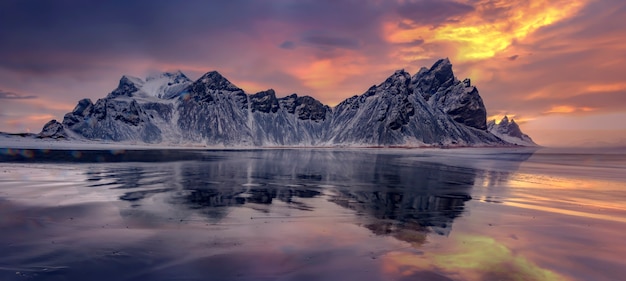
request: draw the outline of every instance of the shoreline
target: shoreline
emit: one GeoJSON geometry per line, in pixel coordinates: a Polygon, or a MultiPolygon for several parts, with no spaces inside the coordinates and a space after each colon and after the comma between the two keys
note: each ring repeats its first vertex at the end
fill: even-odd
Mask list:
{"type": "Polygon", "coordinates": [[[76,141],[44,139],[39,139],[17,136],[0,138],[0,150],[26,150],[30,149],[39,150],[208,150],[251,150],[294,149],[355,149],[378,150],[436,150],[459,149],[474,149],[487,148],[500,149],[523,148],[534,148],[538,149],[544,147],[538,146],[508,145],[478,145],[474,146],[462,145],[348,145],[326,145],[312,146],[308,145],[280,146],[271,145],[265,146],[214,146],[198,144],[153,144],[139,143],[84,141],[80,140],[76,141]]]}

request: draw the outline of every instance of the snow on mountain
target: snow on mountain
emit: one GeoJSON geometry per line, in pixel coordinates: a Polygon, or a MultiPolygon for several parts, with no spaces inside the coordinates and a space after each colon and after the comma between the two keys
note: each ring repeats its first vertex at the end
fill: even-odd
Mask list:
{"type": "Polygon", "coordinates": [[[149,95],[164,99],[170,99],[175,98],[179,94],[187,87],[193,82],[180,71],[177,71],[172,73],[164,73],[147,77],[143,86],[142,87],[142,91],[149,95]]]}
{"type": "Polygon", "coordinates": [[[157,143],[169,145],[252,146],[377,146],[397,145],[418,146],[490,146],[522,144],[508,139],[511,134],[503,134],[486,123],[486,110],[477,89],[468,80],[460,81],[455,77],[449,59],[441,59],[430,68],[423,68],[413,76],[403,70],[397,71],[379,85],[373,86],[361,95],[352,96],[332,109],[311,97],[293,94],[279,99],[273,89],[249,95],[215,71],[209,72],[193,82],[180,72],[153,75],[144,80],[129,76],[122,77],[117,88],[104,98],[93,103],[90,99],[80,100],[72,112],[66,114],[62,123],[52,121],[45,125],[39,137],[142,143],[157,143]]]}
{"type": "Polygon", "coordinates": [[[489,132],[510,143],[519,145],[528,146],[537,146],[537,144],[527,135],[522,132],[518,125],[512,118],[509,122],[509,119],[506,115],[499,123],[496,123],[496,120],[491,120],[488,124],[488,128],[489,132]]]}
{"type": "MultiPolygon", "coordinates": [[[[161,130],[153,122],[154,116],[148,113],[133,99],[121,97],[100,99],[94,104],[88,99],[82,99],[73,111],[65,115],[63,122],[64,127],[77,134],[87,139],[121,141],[139,141],[147,143],[158,143],[162,141],[161,130]]],[[[48,130],[45,126],[44,132],[48,130]]]]}
{"type": "Polygon", "coordinates": [[[136,97],[156,97],[160,99],[171,99],[177,97],[184,89],[190,85],[192,81],[180,71],[176,71],[171,73],[167,72],[156,75],[148,76],[145,81],[139,78],[125,75],[121,78],[118,88],[108,95],[111,97],[121,96],[136,97]]]}

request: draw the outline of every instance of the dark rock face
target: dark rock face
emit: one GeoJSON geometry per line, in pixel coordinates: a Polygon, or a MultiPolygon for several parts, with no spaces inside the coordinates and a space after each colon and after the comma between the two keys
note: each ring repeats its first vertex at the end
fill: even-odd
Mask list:
{"type": "Polygon", "coordinates": [[[403,134],[399,131],[403,125],[408,124],[408,117],[415,115],[415,105],[409,101],[411,93],[408,86],[410,82],[410,75],[403,71],[397,71],[383,83],[370,89],[362,95],[350,98],[341,103],[335,108],[329,136],[333,143],[363,143],[371,145],[403,144],[403,134]]]}
{"type": "Polygon", "coordinates": [[[480,96],[477,89],[474,87],[463,87],[463,89],[460,84],[454,87],[453,91],[457,90],[456,96],[449,96],[449,93],[444,94],[445,98],[439,99],[439,103],[442,107],[445,113],[451,116],[455,121],[466,125],[472,127],[483,130],[487,130],[486,119],[486,109],[480,96]]]}
{"type": "Polygon", "coordinates": [[[83,99],[79,101],[77,105],[72,112],[72,114],[75,114],[80,116],[84,116],[85,111],[90,107],[94,105],[90,99],[83,99]]]}
{"type": "Polygon", "coordinates": [[[423,67],[412,79],[411,84],[415,86],[412,87],[417,90],[427,101],[441,89],[446,89],[453,85],[456,79],[455,79],[450,61],[446,58],[438,61],[429,69],[423,67]]]}
{"type": "Polygon", "coordinates": [[[289,145],[310,146],[320,144],[323,140],[323,135],[328,124],[327,120],[330,118],[331,110],[313,98],[306,96],[300,97],[295,94],[282,98],[276,99],[273,89],[250,96],[251,103],[250,120],[249,128],[253,136],[255,145],[289,145]]]}
{"type": "Polygon", "coordinates": [[[89,139],[94,139],[116,141],[140,141],[148,143],[157,143],[161,141],[161,130],[151,122],[151,118],[134,99],[118,99],[109,97],[98,101],[92,105],[90,100],[81,100],[73,112],[66,114],[64,118],[63,125],[75,133],[89,139]]]}
{"type": "Polygon", "coordinates": [[[218,73],[214,71],[206,74],[189,86],[179,98],[176,107],[178,114],[177,126],[183,133],[184,140],[212,145],[217,145],[221,144],[229,146],[238,145],[252,145],[252,137],[248,125],[248,97],[243,90],[235,86],[218,73]]]}
{"type": "Polygon", "coordinates": [[[413,90],[419,93],[433,107],[441,110],[451,116],[455,121],[480,130],[486,130],[486,109],[476,87],[472,87],[468,78],[462,82],[456,79],[452,71],[452,65],[448,59],[443,59],[438,61],[429,69],[423,68],[413,77],[411,82],[413,90]]]}
{"type": "Polygon", "coordinates": [[[293,93],[292,95],[279,99],[280,106],[285,109],[288,113],[296,115],[298,119],[303,120],[310,120],[318,123],[326,120],[327,116],[331,111],[329,107],[324,105],[317,100],[309,96],[304,96],[300,97],[293,93]]]}
{"type": "Polygon", "coordinates": [[[318,123],[326,120],[326,115],[331,111],[328,107],[323,105],[322,103],[313,98],[309,96],[305,96],[296,98],[295,107],[295,113],[300,120],[310,120],[318,123]]]}
{"type": "MultiPolygon", "coordinates": [[[[370,87],[365,93],[348,98],[334,108],[330,108],[312,97],[293,94],[279,99],[273,89],[249,95],[215,71],[209,72],[193,83],[181,72],[161,74],[142,79],[126,76],[121,78],[118,87],[105,98],[94,103],[88,99],[80,100],[72,112],[66,114],[62,123],[51,123],[44,126],[45,135],[53,135],[57,132],[72,132],[68,136],[101,140],[175,144],[196,144],[234,146],[255,146],[380,145],[433,145],[437,146],[478,145],[499,145],[508,143],[495,135],[486,122],[486,110],[478,91],[468,79],[460,81],[455,77],[448,59],[438,60],[431,68],[423,68],[413,76],[403,70],[396,71],[381,84],[370,87]]],[[[517,135],[516,131],[510,128],[510,134],[517,135]]]]}
{"type": "Polygon", "coordinates": [[[239,91],[241,90],[230,82],[230,81],[223,77],[219,72],[215,71],[211,71],[202,76],[198,81],[196,81],[195,85],[200,85],[206,89],[216,90],[239,91]]]}
{"type": "Polygon", "coordinates": [[[40,138],[64,139],[66,139],[68,136],[64,129],[63,124],[60,123],[56,120],[51,120],[45,124],[41,132],[37,137],[40,138]]]}
{"type": "Polygon", "coordinates": [[[152,119],[153,117],[157,116],[164,120],[164,121],[168,121],[168,122],[172,120],[173,114],[174,109],[172,104],[167,104],[155,102],[151,102],[147,103],[141,104],[141,108],[148,114],[149,114],[152,119]]]}
{"type": "Polygon", "coordinates": [[[139,85],[136,83],[139,79],[133,77],[123,76],[120,80],[118,87],[112,92],[111,92],[109,96],[112,97],[124,96],[131,97],[133,93],[139,91],[139,85]]]}
{"type": "Polygon", "coordinates": [[[335,144],[400,145],[420,145],[425,144],[448,145],[498,144],[502,142],[495,136],[458,121],[461,117],[463,106],[457,99],[465,94],[463,86],[451,73],[451,66],[447,60],[440,60],[430,69],[423,68],[416,76],[412,77],[406,72],[402,70],[396,72],[382,83],[369,89],[363,95],[350,98],[341,103],[335,108],[328,136],[331,142],[335,144]],[[448,108],[440,108],[443,104],[448,108]]]}
{"type": "Polygon", "coordinates": [[[266,113],[271,113],[269,112],[276,113],[280,106],[277,98],[276,98],[274,90],[270,89],[271,90],[264,91],[251,95],[250,96],[250,105],[252,112],[260,111],[266,113]]]}
{"type": "Polygon", "coordinates": [[[64,116],[63,124],[69,127],[71,127],[84,120],[84,117],[91,112],[91,108],[93,107],[93,102],[89,99],[81,99],[78,103],[72,112],[68,113],[64,116]]]}

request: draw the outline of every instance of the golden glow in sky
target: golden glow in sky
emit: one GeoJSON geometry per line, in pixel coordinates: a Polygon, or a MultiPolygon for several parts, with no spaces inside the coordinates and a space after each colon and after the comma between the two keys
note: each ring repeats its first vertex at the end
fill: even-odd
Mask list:
{"type": "MultiPolygon", "coordinates": [[[[523,40],[530,34],[542,27],[550,25],[574,15],[585,5],[586,0],[570,1],[547,1],[543,0],[527,1],[490,1],[484,0],[475,4],[473,12],[461,16],[439,26],[430,26],[418,25],[412,20],[404,20],[402,27],[392,22],[386,24],[385,29],[389,41],[393,43],[409,43],[421,39],[427,42],[436,42],[453,43],[456,48],[456,61],[462,61],[491,58],[519,40],[523,40]]],[[[418,51],[421,47],[415,47],[418,51]]]]}

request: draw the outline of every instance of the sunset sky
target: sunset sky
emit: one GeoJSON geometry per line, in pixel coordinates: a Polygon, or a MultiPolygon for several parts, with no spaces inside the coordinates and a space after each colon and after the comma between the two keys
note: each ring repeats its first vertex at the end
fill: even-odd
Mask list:
{"type": "Polygon", "coordinates": [[[250,94],[273,87],[279,97],[294,93],[312,96],[332,106],[381,82],[397,69],[404,69],[413,74],[422,66],[429,66],[439,58],[449,57],[458,78],[470,77],[479,90],[491,119],[507,114],[514,117],[535,141],[543,145],[626,145],[626,0],[459,0],[455,1],[437,0],[326,0],[130,1],[69,1],[5,0],[0,2],[0,132],[39,132],[44,123],[52,119],[62,120],[64,114],[73,109],[79,99],[87,97],[95,101],[112,91],[123,74],[140,77],[164,71],[181,70],[193,80],[215,69],[250,94]]]}

